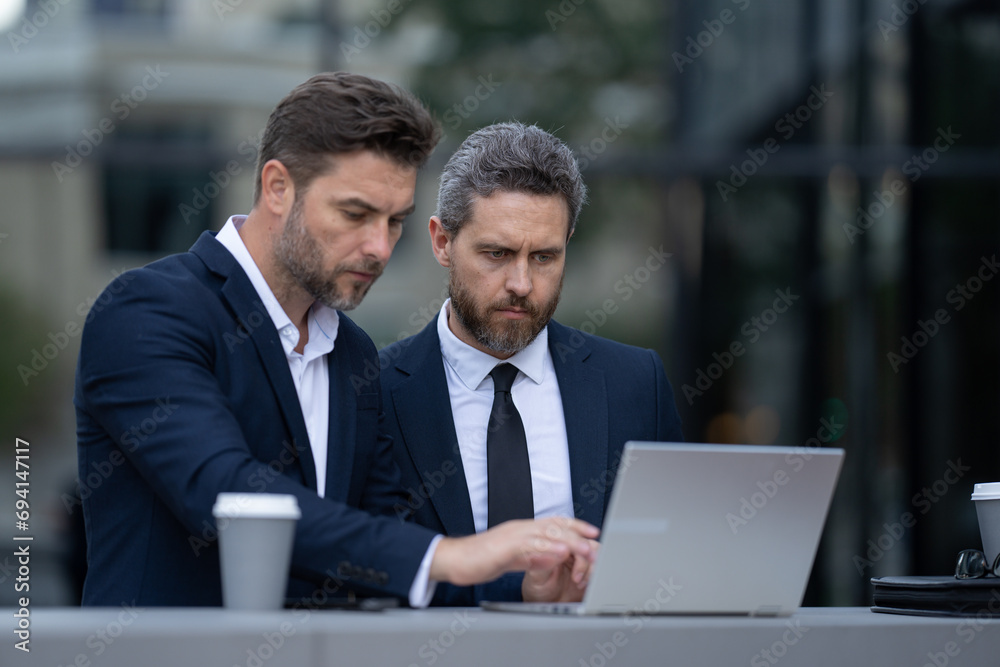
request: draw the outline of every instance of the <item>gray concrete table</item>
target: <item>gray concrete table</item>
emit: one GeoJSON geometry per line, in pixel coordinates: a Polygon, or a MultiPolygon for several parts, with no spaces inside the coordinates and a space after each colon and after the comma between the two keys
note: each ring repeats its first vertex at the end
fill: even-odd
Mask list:
{"type": "Polygon", "coordinates": [[[877,614],[866,608],[806,608],[787,618],[698,617],[555,617],[498,613],[464,608],[370,612],[325,611],[233,612],[220,609],[145,609],[124,607],[100,609],[39,608],[30,611],[30,654],[16,649],[14,609],[0,609],[0,665],[127,667],[318,667],[322,665],[425,666],[461,665],[519,667],[530,665],[602,666],[656,665],[845,666],[1000,666],[1000,620],[953,619],[877,614]]]}

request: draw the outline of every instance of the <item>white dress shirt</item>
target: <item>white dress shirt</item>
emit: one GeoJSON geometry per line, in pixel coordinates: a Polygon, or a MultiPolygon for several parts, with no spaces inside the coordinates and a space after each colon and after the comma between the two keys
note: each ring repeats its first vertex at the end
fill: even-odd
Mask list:
{"type": "MultiPolygon", "coordinates": [[[[527,442],[535,517],[574,516],[567,434],[561,396],[547,339],[547,326],[528,346],[505,361],[517,367],[520,372],[512,383],[511,396],[523,423],[527,442]]],[[[440,310],[437,326],[457,438],[470,497],[476,531],[481,532],[488,528],[487,430],[494,397],[493,379],[488,374],[497,365],[504,362],[459,340],[447,325],[450,298],[440,310]]]]}
{"type": "MultiPolygon", "coordinates": [[[[318,302],[314,303],[307,315],[308,339],[301,353],[295,351],[300,338],[298,329],[290,320],[270,288],[246,247],[238,232],[247,216],[231,216],[216,238],[234,257],[246,273],[279,334],[297,394],[308,433],[310,447],[316,466],[317,493],[321,498],[325,496],[329,426],[329,372],[327,355],[333,350],[339,327],[339,312],[318,302]]],[[[409,592],[409,601],[412,607],[426,607],[433,595],[436,585],[429,581],[430,564],[440,535],[430,544],[409,592]]]]}
{"type": "Polygon", "coordinates": [[[279,303],[250,254],[238,232],[247,216],[232,216],[215,238],[232,254],[248,276],[263,305],[278,331],[298,397],[308,434],[310,447],[316,466],[317,492],[320,497],[325,497],[329,420],[329,374],[327,354],[333,350],[339,327],[339,313],[316,301],[308,312],[308,340],[301,354],[295,351],[299,341],[299,332],[279,303]]]}

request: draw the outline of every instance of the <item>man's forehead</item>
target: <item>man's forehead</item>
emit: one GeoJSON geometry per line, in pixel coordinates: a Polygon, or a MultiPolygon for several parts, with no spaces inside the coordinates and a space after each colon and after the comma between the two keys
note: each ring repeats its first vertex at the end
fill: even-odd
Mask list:
{"type": "Polygon", "coordinates": [[[406,188],[414,189],[417,173],[417,169],[411,166],[390,162],[394,165],[393,169],[384,170],[382,180],[388,186],[395,189],[406,188]]]}
{"type": "Polygon", "coordinates": [[[358,172],[359,167],[368,172],[376,171],[380,179],[387,185],[397,187],[410,187],[415,180],[418,170],[415,166],[404,163],[392,157],[373,150],[362,149],[345,153],[332,153],[325,155],[323,159],[324,167],[318,176],[345,175],[358,172]]]}
{"type": "Polygon", "coordinates": [[[485,197],[473,193],[470,202],[469,218],[465,226],[477,229],[480,233],[497,232],[519,232],[532,231],[540,233],[556,231],[565,237],[569,228],[569,208],[564,198],[557,194],[540,194],[518,191],[498,190],[485,197]]]}
{"type": "Polygon", "coordinates": [[[329,187],[324,193],[325,198],[335,203],[350,203],[364,205],[371,208],[413,209],[417,169],[382,157],[377,154],[361,155],[356,152],[332,157],[329,163],[331,167],[315,180],[329,187]]]}

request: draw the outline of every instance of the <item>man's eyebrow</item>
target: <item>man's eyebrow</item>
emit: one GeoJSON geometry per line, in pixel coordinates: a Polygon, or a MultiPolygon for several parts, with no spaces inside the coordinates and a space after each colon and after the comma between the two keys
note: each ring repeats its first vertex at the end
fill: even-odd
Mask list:
{"type": "Polygon", "coordinates": [[[475,244],[475,250],[501,250],[508,251],[511,249],[501,243],[490,241],[481,241],[475,244]]]}
{"type": "MultiPolygon", "coordinates": [[[[501,242],[491,241],[482,241],[475,245],[475,250],[482,251],[500,250],[511,252],[513,250],[501,242]]],[[[551,248],[544,248],[532,250],[530,254],[536,254],[561,255],[565,250],[561,247],[555,247],[551,248]]]]}
{"type": "MultiPolygon", "coordinates": [[[[350,206],[362,209],[371,212],[379,212],[379,209],[369,202],[357,197],[349,197],[345,199],[336,200],[335,204],[339,206],[350,206]]],[[[404,217],[408,216],[415,211],[415,203],[398,212],[391,215],[396,216],[404,217]]]]}
{"type": "Polygon", "coordinates": [[[378,210],[374,205],[358,197],[348,197],[348,198],[336,200],[335,204],[339,206],[352,206],[376,213],[378,210]]]}
{"type": "Polygon", "coordinates": [[[416,208],[415,204],[411,204],[410,206],[402,210],[395,214],[395,216],[406,217],[410,215],[414,212],[416,208]]]}
{"type": "Polygon", "coordinates": [[[558,256],[564,252],[564,248],[560,247],[555,247],[551,248],[545,248],[532,251],[532,254],[541,254],[554,255],[558,256]]]}

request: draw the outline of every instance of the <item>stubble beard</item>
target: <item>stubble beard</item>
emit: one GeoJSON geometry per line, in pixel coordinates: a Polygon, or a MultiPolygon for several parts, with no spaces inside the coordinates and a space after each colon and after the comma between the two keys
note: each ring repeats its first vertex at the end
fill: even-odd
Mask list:
{"type": "Polygon", "coordinates": [[[284,228],[274,248],[274,255],[277,265],[283,268],[293,282],[317,301],[335,310],[352,310],[360,304],[371,286],[384,270],[384,263],[374,260],[367,260],[356,264],[340,263],[330,272],[324,271],[323,256],[319,244],[305,226],[301,197],[297,197],[284,228]],[[344,290],[338,284],[338,278],[350,271],[373,274],[372,281],[353,281],[350,290],[344,290]]]}

